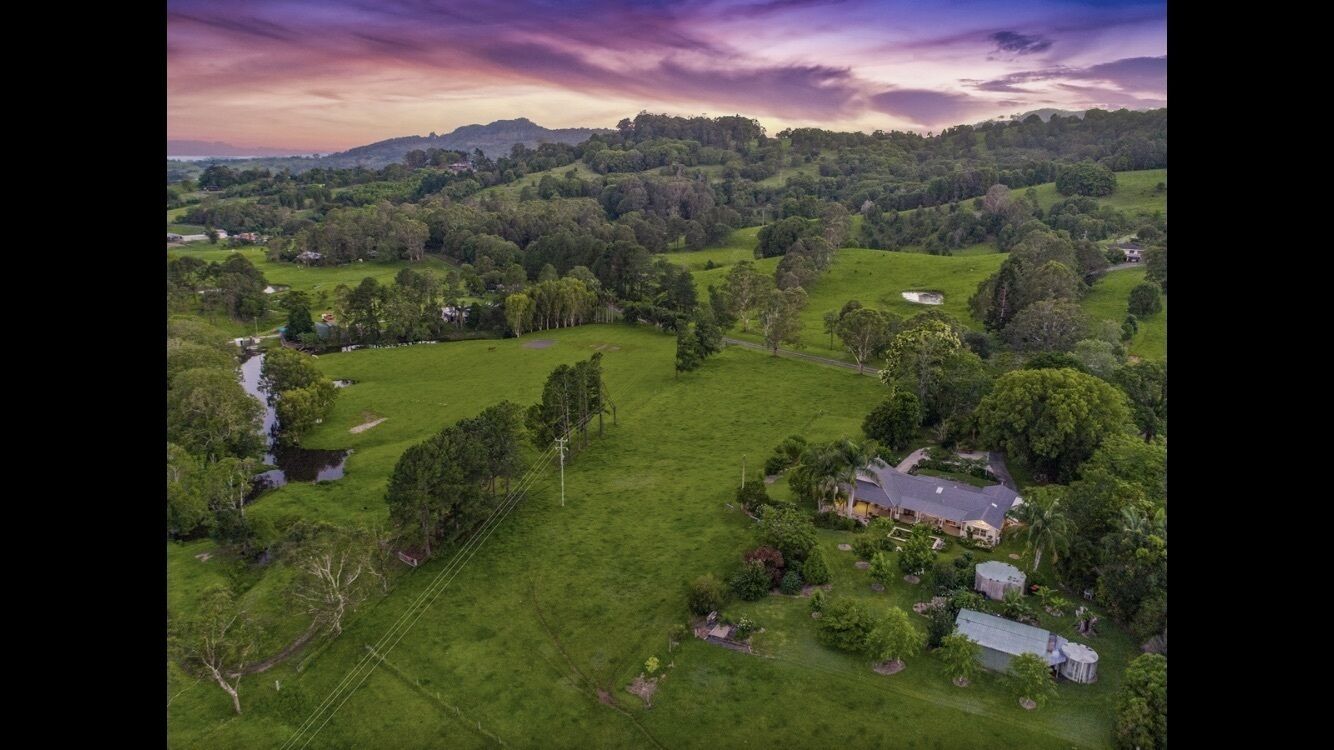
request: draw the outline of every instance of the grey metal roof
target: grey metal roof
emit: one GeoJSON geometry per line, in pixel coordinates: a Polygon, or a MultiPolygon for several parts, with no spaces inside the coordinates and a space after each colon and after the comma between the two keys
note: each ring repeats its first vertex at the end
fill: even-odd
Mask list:
{"type": "Polygon", "coordinates": [[[1045,658],[1050,667],[1063,663],[1067,659],[1061,649],[1070,641],[1057,635],[1053,650],[1048,652],[1047,648],[1051,634],[1047,630],[968,609],[961,609],[956,619],[956,632],[962,633],[983,647],[1014,656],[1026,653],[1033,653],[1045,658]]]}
{"type": "Polygon", "coordinates": [[[898,507],[956,522],[983,521],[997,529],[1003,528],[1005,516],[1018,498],[1018,494],[1003,485],[994,485],[979,489],[938,478],[905,474],[897,471],[894,467],[877,460],[868,467],[869,471],[858,476],[856,498],[887,508],[898,507]]]}
{"type": "Polygon", "coordinates": [[[997,581],[1011,582],[1023,585],[1026,579],[1025,574],[1016,567],[1004,562],[992,560],[981,563],[976,566],[977,573],[990,580],[997,581]]]}

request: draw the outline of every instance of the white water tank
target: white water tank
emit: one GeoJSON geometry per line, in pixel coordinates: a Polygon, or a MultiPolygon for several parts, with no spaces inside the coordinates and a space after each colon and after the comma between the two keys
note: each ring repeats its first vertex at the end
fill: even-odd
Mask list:
{"type": "Polygon", "coordinates": [[[1088,646],[1072,642],[1068,642],[1061,647],[1061,652],[1065,655],[1066,659],[1059,667],[1060,674],[1073,682],[1086,684],[1096,681],[1096,673],[1098,654],[1088,646]]]}

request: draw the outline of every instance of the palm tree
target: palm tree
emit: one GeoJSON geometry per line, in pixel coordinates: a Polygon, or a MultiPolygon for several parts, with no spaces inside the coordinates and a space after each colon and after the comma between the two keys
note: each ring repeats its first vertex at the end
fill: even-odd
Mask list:
{"type": "Polygon", "coordinates": [[[859,443],[846,438],[837,443],[837,450],[840,461],[840,478],[849,485],[849,498],[847,508],[847,513],[850,517],[854,512],[857,476],[859,472],[869,464],[873,456],[866,443],[859,443]]]}
{"type": "Polygon", "coordinates": [[[1034,550],[1034,560],[1032,571],[1037,572],[1043,550],[1050,550],[1053,562],[1057,559],[1057,554],[1068,549],[1071,535],[1071,524],[1060,499],[1039,488],[1024,506],[1022,521],[1026,524],[1024,531],[1027,542],[1034,550]]]}
{"type": "Polygon", "coordinates": [[[838,483],[840,476],[840,455],[833,444],[826,443],[810,444],[801,453],[793,470],[794,479],[808,487],[815,498],[818,506],[831,505],[838,495],[838,483]]]}

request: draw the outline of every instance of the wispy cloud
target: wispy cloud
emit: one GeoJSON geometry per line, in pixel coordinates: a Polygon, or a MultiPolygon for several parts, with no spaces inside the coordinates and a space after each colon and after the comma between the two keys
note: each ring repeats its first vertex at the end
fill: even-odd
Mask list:
{"type": "Polygon", "coordinates": [[[997,50],[1014,53],[1020,55],[1026,55],[1045,51],[1051,48],[1052,44],[1051,40],[1038,36],[1032,36],[1006,30],[996,32],[990,35],[990,39],[996,43],[997,50]]]}
{"type": "Polygon", "coordinates": [[[760,118],[772,126],[808,124],[857,129],[924,128],[959,122],[1017,104],[1075,107],[1098,91],[1101,100],[1156,102],[1165,98],[1165,58],[1100,54],[1110,34],[1136,51],[1156,51],[1157,37],[1142,30],[1166,8],[1161,0],[1114,0],[1072,10],[1064,0],[1033,0],[1021,4],[974,0],[967,11],[896,0],[462,0],[245,0],[224,4],[202,0],[168,0],[168,125],[173,138],[291,142],[318,127],[327,139],[318,151],[406,133],[447,129],[470,122],[528,114],[548,126],[602,125],[608,111],[736,112],[760,118]]]}

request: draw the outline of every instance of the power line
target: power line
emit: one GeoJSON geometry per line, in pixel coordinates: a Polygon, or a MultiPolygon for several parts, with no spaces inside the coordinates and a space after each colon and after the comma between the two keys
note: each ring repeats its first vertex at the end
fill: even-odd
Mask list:
{"type": "Polygon", "coordinates": [[[561,501],[561,507],[565,506],[565,483],[564,478],[565,446],[567,439],[564,437],[559,437],[554,440],[559,450],[560,460],[561,501]]]}
{"type": "MultiPolygon", "coordinates": [[[[462,568],[467,564],[501,521],[517,506],[523,495],[536,481],[541,470],[545,469],[557,449],[555,445],[544,452],[511,492],[455,554],[455,555],[372,648],[386,656],[425,613],[462,568]],[[396,634],[393,643],[383,646],[396,634]]],[[[310,734],[300,746],[308,745],[365,681],[378,665],[368,651],[281,747],[296,747],[304,734],[310,734]],[[312,729],[314,723],[359,672],[364,672],[355,684],[319,724],[312,729]]],[[[574,430],[587,425],[594,415],[590,414],[578,424],[571,427],[557,439],[563,442],[574,430]]],[[[645,376],[641,374],[634,382],[638,383],[645,376]]],[[[563,444],[560,448],[563,462],[563,444]]]]}
{"type": "MultiPolygon", "coordinates": [[[[549,464],[554,449],[547,449],[511,492],[474,533],[456,552],[454,556],[373,646],[376,651],[388,652],[393,646],[384,647],[397,634],[394,646],[448,584],[465,561],[463,557],[480,545],[479,540],[497,525],[500,514],[513,508],[518,497],[524,493],[533,482],[538,472],[549,464]]],[[[374,669],[374,663],[368,651],[303,723],[298,727],[297,732],[281,747],[296,747],[303,734],[311,731],[311,726],[358,674],[365,670],[365,674],[306,740],[306,744],[323,728],[351,694],[374,669]],[[369,663],[371,670],[364,669],[369,663]]]]}

